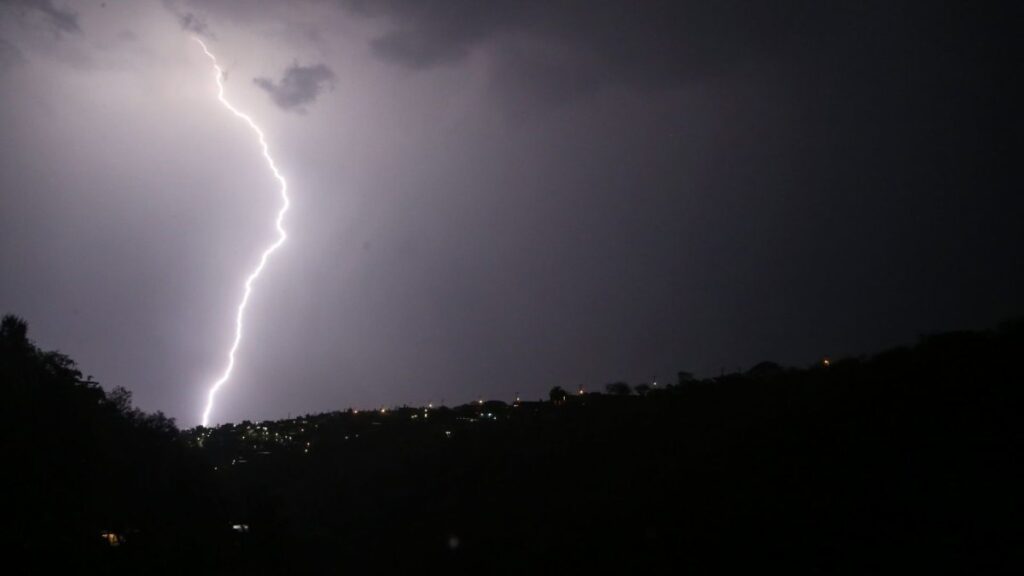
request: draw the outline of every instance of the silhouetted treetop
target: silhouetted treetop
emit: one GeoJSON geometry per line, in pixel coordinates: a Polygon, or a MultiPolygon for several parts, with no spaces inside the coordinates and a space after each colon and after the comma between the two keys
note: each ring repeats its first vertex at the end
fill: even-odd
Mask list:
{"type": "Polygon", "coordinates": [[[624,396],[630,395],[632,393],[632,389],[628,383],[624,382],[613,382],[615,383],[610,383],[605,386],[606,392],[611,395],[624,396]]]}
{"type": "Polygon", "coordinates": [[[0,325],[0,337],[7,345],[28,344],[27,333],[28,327],[26,321],[17,316],[8,314],[4,316],[0,325]]]}

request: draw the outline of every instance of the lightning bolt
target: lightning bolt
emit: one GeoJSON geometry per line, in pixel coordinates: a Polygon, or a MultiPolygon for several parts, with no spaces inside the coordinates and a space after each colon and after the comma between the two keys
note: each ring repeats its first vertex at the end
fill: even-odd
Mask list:
{"type": "Polygon", "coordinates": [[[236,354],[242,338],[244,314],[250,299],[254,282],[261,274],[271,255],[283,245],[288,237],[283,225],[283,220],[290,207],[287,182],[278,169],[270,153],[264,134],[251,117],[237,109],[226,99],[223,81],[224,72],[217,62],[216,58],[198,37],[193,37],[211,61],[214,71],[218,92],[218,99],[232,114],[246,123],[256,135],[262,150],[262,154],[274,177],[280,184],[279,192],[282,202],[281,207],[277,214],[275,225],[278,235],[277,240],[263,251],[257,266],[245,279],[243,295],[236,312],[234,339],[228,353],[228,363],[221,377],[213,383],[208,392],[206,405],[201,420],[203,427],[207,426],[217,392],[230,378],[236,362],[236,354]]]}

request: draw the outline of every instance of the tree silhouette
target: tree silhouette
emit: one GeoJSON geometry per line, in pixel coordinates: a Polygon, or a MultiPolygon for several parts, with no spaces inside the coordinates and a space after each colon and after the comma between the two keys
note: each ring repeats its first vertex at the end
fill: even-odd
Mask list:
{"type": "Polygon", "coordinates": [[[8,314],[4,316],[0,325],[0,337],[6,345],[17,346],[23,346],[28,344],[27,333],[28,328],[26,321],[17,316],[8,314]]]}
{"type": "Polygon", "coordinates": [[[76,550],[85,555],[96,545],[134,541],[140,547],[148,539],[152,546],[189,546],[218,527],[210,521],[216,507],[211,505],[212,492],[195,490],[210,483],[210,469],[201,463],[200,454],[186,451],[184,441],[172,420],[160,413],[149,415],[131,405],[131,392],[121,387],[106,393],[95,380],[84,378],[73,359],[57,351],[42,351],[29,340],[27,322],[9,314],[0,323],[0,433],[5,449],[5,467],[18,472],[3,478],[0,493],[16,495],[5,508],[3,524],[18,527],[7,543],[36,554],[49,549],[76,550]]]}
{"type": "Polygon", "coordinates": [[[692,383],[695,381],[695,377],[691,372],[685,371],[679,371],[677,374],[677,386],[683,387],[692,383]]]}
{"type": "Polygon", "coordinates": [[[551,402],[557,404],[564,403],[568,395],[566,391],[560,386],[555,386],[550,390],[549,394],[549,398],[551,402]]]}
{"type": "Polygon", "coordinates": [[[628,383],[622,382],[615,382],[606,385],[606,390],[608,394],[619,396],[627,396],[631,394],[632,390],[628,383]]]}

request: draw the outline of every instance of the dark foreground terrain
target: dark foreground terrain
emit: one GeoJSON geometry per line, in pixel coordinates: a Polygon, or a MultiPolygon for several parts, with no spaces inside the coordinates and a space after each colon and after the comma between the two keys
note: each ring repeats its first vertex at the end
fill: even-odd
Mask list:
{"type": "Polygon", "coordinates": [[[26,573],[56,567],[83,573],[185,574],[338,573],[702,573],[736,569],[824,573],[990,573],[1018,571],[1011,553],[1020,547],[1021,423],[1024,326],[1018,321],[987,332],[950,333],[923,338],[917,346],[795,370],[765,362],[746,372],[698,381],[683,372],[671,385],[609,386],[605,394],[554,391],[545,402],[480,402],[463,406],[336,412],[286,420],[179,431],[167,417],[137,412],[123,390],[107,392],[83,377],[68,357],[34,347],[21,320],[7,316],[0,331],[3,545],[7,566],[27,559],[26,573]]]}

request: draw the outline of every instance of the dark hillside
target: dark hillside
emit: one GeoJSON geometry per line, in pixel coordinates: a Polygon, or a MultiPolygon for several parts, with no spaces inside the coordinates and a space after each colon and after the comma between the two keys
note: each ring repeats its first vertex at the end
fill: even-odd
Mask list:
{"type": "Polygon", "coordinates": [[[565,394],[553,389],[550,401],[336,412],[271,422],[244,423],[178,433],[166,419],[134,412],[121,394],[109,395],[82,377],[66,357],[36,350],[5,321],[3,337],[5,452],[11,464],[6,494],[19,494],[7,541],[30,553],[67,549],[117,570],[137,567],[241,573],[312,573],[335,568],[363,573],[411,569],[437,572],[634,571],[784,566],[803,572],[949,571],[978,573],[1007,568],[1014,524],[1020,517],[1017,462],[1024,439],[1019,418],[1024,332],[1019,322],[986,332],[964,332],[925,337],[915,346],[796,370],[765,363],[749,371],[706,380],[682,377],[671,386],[608,387],[616,394],[565,394]],[[112,547],[99,536],[108,529],[124,536],[122,546],[112,547]]]}

